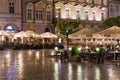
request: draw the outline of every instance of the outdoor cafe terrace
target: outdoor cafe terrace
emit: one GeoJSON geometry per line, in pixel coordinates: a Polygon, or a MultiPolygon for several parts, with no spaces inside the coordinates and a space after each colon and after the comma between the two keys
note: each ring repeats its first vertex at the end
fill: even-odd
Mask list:
{"type": "MultiPolygon", "coordinates": [[[[112,26],[114,27],[111,27],[107,29],[103,30],[99,32],[97,32],[91,29],[87,28],[85,28],[79,31],[68,36],[69,39],[68,44],[69,42],[69,46],[80,45],[78,46],[86,47],[84,46],[93,47],[99,45],[107,46],[108,45],[115,45],[119,44],[120,34],[120,28],[116,26],[112,26]]],[[[55,45],[60,42],[56,42],[54,38],[57,38],[57,35],[53,34],[54,33],[47,32],[40,34],[36,33],[33,31],[22,31],[15,33],[7,32],[3,30],[0,30],[0,40],[1,44],[3,44],[7,42],[7,43],[11,43],[16,44],[14,43],[27,44],[36,44],[31,42],[35,42],[33,41],[38,42],[37,39],[40,39],[40,44],[55,44],[55,45]]],[[[62,44],[66,44],[67,43],[65,38],[64,37],[63,42],[62,44]]]]}
{"type": "MultiPolygon", "coordinates": [[[[105,49],[105,53],[104,57],[105,59],[114,60],[120,60],[120,47],[117,46],[119,46],[120,32],[120,28],[116,26],[114,26],[112,27],[107,29],[99,32],[97,33],[93,30],[86,28],[83,29],[79,31],[68,36],[69,40],[68,41],[68,45],[69,49],[71,47],[77,46],[82,49],[78,49],[82,51],[80,51],[81,56],[80,59],[82,59],[95,60],[95,61],[99,58],[97,53],[97,49],[96,49],[100,44],[105,49]]],[[[44,49],[42,48],[50,49],[54,49],[55,46],[60,44],[58,43],[60,42],[55,41],[55,39],[53,39],[58,37],[56,35],[49,32],[44,33],[42,34],[38,34],[33,31],[22,31],[17,33],[13,33],[5,32],[4,30],[0,30],[0,34],[1,48],[5,48],[20,49],[44,49]]],[[[64,46],[67,43],[65,37],[62,44],[61,42],[63,52],[64,54],[64,46]]]]}

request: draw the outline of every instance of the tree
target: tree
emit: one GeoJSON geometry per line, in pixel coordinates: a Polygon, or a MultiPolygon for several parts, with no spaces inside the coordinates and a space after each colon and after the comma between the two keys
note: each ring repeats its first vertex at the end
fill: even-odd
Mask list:
{"type": "Polygon", "coordinates": [[[57,24],[57,29],[59,33],[64,35],[68,32],[66,32],[66,30],[70,31],[68,33],[69,34],[73,33],[79,30],[78,29],[80,23],[78,21],[74,20],[60,20],[62,21],[58,21],[57,24]]]}
{"type": "Polygon", "coordinates": [[[117,18],[116,16],[116,20],[117,26],[119,26],[120,28],[120,16],[118,16],[117,18]]]}
{"type": "Polygon", "coordinates": [[[105,20],[102,24],[102,28],[106,28],[114,26],[120,26],[120,16],[113,18],[109,18],[105,20]]]}
{"type": "Polygon", "coordinates": [[[66,35],[66,40],[67,50],[68,52],[68,41],[69,43],[68,39],[68,35],[77,31],[79,26],[79,22],[75,20],[60,20],[62,21],[58,21],[57,24],[57,29],[60,34],[66,35]]]}

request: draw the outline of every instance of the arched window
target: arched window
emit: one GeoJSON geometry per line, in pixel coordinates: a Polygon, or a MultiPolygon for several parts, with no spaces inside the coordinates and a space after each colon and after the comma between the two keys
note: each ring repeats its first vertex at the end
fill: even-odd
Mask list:
{"type": "Polygon", "coordinates": [[[47,21],[50,21],[52,18],[52,6],[51,5],[47,5],[46,8],[46,17],[47,21]]]}
{"type": "Polygon", "coordinates": [[[9,5],[9,13],[12,14],[14,13],[15,4],[12,0],[12,3],[10,0],[9,5]]]}
{"type": "Polygon", "coordinates": [[[47,11],[47,20],[51,20],[51,11],[47,11]]]}
{"type": "Polygon", "coordinates": [[[69,18],[70,17],[70,13],[69,9],[66,9],[66,18],[69,18]]]}
{"type": "Polygon", "coordinates": [[[27,11],[27,19],[30,20],[32,19],[32,11],[33,10],[29,9],[27,11]]]}
{"type": "Polygon", "coordinates": [[[94,21],[95,19],[95,12],[92,12],[92,17],[94,21]]]}
{"type": "Polygon", "coordinates": [[[101,13],[101,19],[103,22],[104,18],[104,13],[101,13]]]}
{"type": "Polygon", "coordinates": [[[78,10],[76,10],[76,19],[80,19],[80,11],[78,10]]]}
{"type": "Polygon", "coordinates": [[[34,14],[33,13],[34,9],[33,11],[34,7],[33,3],[28,3],[26,6],[26,19],[29,20],[33,20],[34,17],[33,16],[34,14]]]}
{"type": "Polygon", "coordinates": [[[85,19],[88,20],[88,11],[85,11],[85,19]]]}
{"type": "Polygon", "coordinates": [[[49,28],[45,28],[44,32],[45,31],[46,32],[50,32],[49,28]]]}
{"type": "Polygon", "coordinates": [[[15,28],[13,26],[9,25],[10,26],[6,26],[5,29],[6,32],[15,32],[15,28]]]}
{"type": "Polygon", "coordinates": [[[41,9],[37,9],[36,12],[36,19],[38,20],[42,20],[43,19],[42,15],[43,17],[43,11],[41,9]]]}
{"type": "Polygon", "coordinates": [[[60,14],[61,12],[59,7],[57,10],[56,8],[56,18],[60,18],[62,16],[60,14]]]}

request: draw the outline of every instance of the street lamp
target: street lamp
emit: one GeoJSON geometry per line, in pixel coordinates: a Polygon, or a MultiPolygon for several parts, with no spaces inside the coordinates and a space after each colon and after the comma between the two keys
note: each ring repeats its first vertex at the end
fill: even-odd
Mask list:
{"type": "Polygon", "coordinates": [[[119,39],[117,39],[117,45],[119,45],[119,39]]]}
{"type": "Polygon", "coordinates": [[[54,26],[55,23],[54,18],[55,14],[54,16],[55,10],[55,4],[54,0],[52,0],[52,5],[53,9],[52,12],[53,10],[52,14],[53,14],[52,19],[52,23],[54,26]]]}
{"type": "Polygon", "coordinates": [[[55,47],[55,51],[58,51],[58,47],[55,47]]]}
{"type": "Polygon", "coordinates": [[[68,35],[69,31],[70,30],[66,29],[66,37],[67,45],[66,43],[67,47],[67,53],[68,51],[68,35]]]}

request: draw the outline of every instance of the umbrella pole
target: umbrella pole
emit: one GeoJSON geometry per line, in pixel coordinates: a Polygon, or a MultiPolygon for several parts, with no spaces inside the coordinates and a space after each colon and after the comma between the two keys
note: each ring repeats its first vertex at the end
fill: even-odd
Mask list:
{"type": "Polygon", "coordinates": [[[86,48],[87,46],[87,37],[86,39],[86,48]]]}
{"type": "Polygon", "coordinates": [[[43,50],[44,48],[45,44],[44,46],[45,42],[43,37],[43,50]]]}

